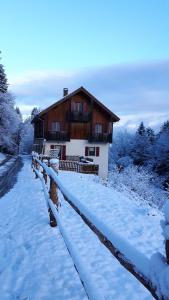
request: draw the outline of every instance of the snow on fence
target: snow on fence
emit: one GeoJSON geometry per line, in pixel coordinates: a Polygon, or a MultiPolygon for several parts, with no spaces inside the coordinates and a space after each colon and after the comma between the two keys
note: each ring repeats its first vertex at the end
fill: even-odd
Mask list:
{"type": "MultiPolygon", "coordinates": [[[[88,161],[88,163],[83,163],[76,159],[76,157],[78,158],[78,156],[72,156],[68,156],[67,155],[66,160],[59,160],[59,168],[60,170],[73,171],[80,173],[93,174],[98,175],[99,171],[99,165],[93,163],[88,161]]],[[[52,157],[46,156],[42,156],[41,158],[49,161],[51,158],[52,157]]]]}
{"type": "Polygon", "coordinates": [[[96,290],[92,288],[92,283],[86,280],[87,276],[84,270],[83,271],[78,260],[78,254],[72,245],[62,225],[59,213],[59,207],[60,205],[58,197],[58,188],[62,194],[63,197],[89,227],[97,236],[102,243],[122,265],[125,268],[139,280],[150,292],[155,299],[162,300],[169,300],[169,202],[166,204],[165,215],[166,220],[161,223],[163,230],[163,234],[165,238],[165,242],[166,258],[159,254],[154,254],[150,260],[145,255],[141,253],[132,246],[124,239],[118,236],[116,233],[109,229],[108,225],[106,224],[90,211],[82,203],[63,186],[57,175],[59,167],[59,161],[54,159],[42,162],[35,153],[32,158],[32,166],[37,178],[38,176],[42,183],[50,219],[50,225],[55,226],[59,225],[59,228],[76,267],[89,299],[93,300],[97,299],[98,300],[104,299],[104,297],[101,293],[97,294],[96,290]],[[50,179],[50,187],[48,192],[47,183],[50,179]]]}

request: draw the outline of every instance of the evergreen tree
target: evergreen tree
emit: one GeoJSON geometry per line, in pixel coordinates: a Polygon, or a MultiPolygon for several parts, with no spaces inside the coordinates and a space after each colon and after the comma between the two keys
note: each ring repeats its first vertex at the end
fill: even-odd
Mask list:
{"type": "Polygon", "coordinates": [[[146,133],[149,141],[152,145],[155,141],[155,134],[153,129],[149,127],[147,128],[146,129],[146,133]]]}
{"type": "Polygon", "coordinates": [[[15,110],[18,115],[20,119],[21,121],[22,119],[22,115],[20,110],[19,107],[16,107],[15,110]]]}
{"type": "Polygon", "coordinates": [[[143,122],[141,122],[137,130],[137,134],[140,136],[144,136],[146,131],[145,127],[144,126],[143,122]]]}
{"type": "Polygon", "coordinates": [[[20,149],[20,153],[23,154],[30,154],[32,150],[34,137],[34,129],[32,124],[31,123],[31,118],[27,118],[22,124],[21,134],[20,149]]]}
{"type": "Polygon", "coordinates": [[[3,152],[14,154],[12,153],[17,153],[18,149],[19,137],[18,137],[21,120],[21,119],[16,111],[14,107],[14,97],[9,93],[8,92],[8,88],[7,79],[5,74],[3,65],[1,63],[0,66],[0,147],[1,151],[5,151],[3,152]]]}
{"type": "Polygon", "coordinates": [[[40,109],[36,107],[34,107],[31,112],[31,119],[32,121],[34,117],[40,113],[40,109]]]}
{"type": "Polygon", "coordinates": [[[2,93],[6,93],[8,89],[8,87],[6,75],[4,69],[4,67],[1,63],[0,65],[0,92],[2,93]]]}
{"type": "Polygon", "coordinates": [[[169,120],[168,120],[165,122],[164,123],[161,128],[160,133],[160,134],[165,132],[169,132],[169,120]]]}
{"type": "Polygon", "coordinates": [[[135,140],[133,144],[133,147],[131,153],[134,163],[134,164],[139,165],[143,165],[148,162],[149,156],[149,147],[150,143],[147,134],[146,129],[143,123],[144,122],[141,122],[136,132],[135,136],[135,140]]]}
{"type": "Polygon", "coordinates": [[[169,121],[168,121],[163,124],[159,133],[157,136],[156,142],[155,145],[155,159],[154,168],[157,173],[161,175],[166,175],[167,173],[169,177],[169,121]]]}

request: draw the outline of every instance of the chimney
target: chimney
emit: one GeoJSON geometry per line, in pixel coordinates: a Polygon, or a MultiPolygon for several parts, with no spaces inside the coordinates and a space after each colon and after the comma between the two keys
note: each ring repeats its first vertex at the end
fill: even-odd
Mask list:
{"type": "Polygon", "coordinates": [[[68,88],[64,88],[63,91],[63,97],[67,96],[68,94],[68,88]]]}

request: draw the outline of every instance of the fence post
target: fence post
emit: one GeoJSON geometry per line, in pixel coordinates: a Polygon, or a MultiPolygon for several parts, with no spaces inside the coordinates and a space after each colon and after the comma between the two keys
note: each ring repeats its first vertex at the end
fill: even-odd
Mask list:
{"type": "MultiPolygon", "coordinates": [[[[35,160],[35,166],[36,170],[39,170],[40,166],[38,162],[35,160]]],[[[35,179],[39,178],[38,177],[38,176],[35,172],[35,179]]]]}
{"type": "MultiPolygon", "coordinates": [[[[57,185],[51,177],[50,179],[50,195],[52,200],[54,204],[58,207],[59,203],[58,198],[58,190],[57,192],[58,187],[57,185]]],[[[50,165],[53,170],[58,174],[59,164],[59,160],[57,159],[51,159],[50,161],[50,165]]]]}
{"type": "MultiPolygon", "coordinates": [[[[45,183],[47,184],[47,179],[48,177],[46,172],[44,168],[43,167],[43,171],[42,172],[45,183]]],[[[44,159],[43,161],[47,166],[48,164],[48,160],[44,159]]]]}
{"type": "Polygon", "coordinates": [[[161,226],[163,231],[163,235],[165,239],[165,244],[166,260],[166,261],[169,266],[169,199],[165,204],[163,210],[164,210],[164,214],[165,220],[162,220],[161,222],[161,226]]]}
{"type": "Polygon", "coordinates": [[[169,264],[169,240],[166,240],[165,243],[165,248],[166,254],[167,264],[169,264]]]}
{"type": "MultiPolygon", "coordinates": [[[[57,185],[53,179],[54,178],[50,177],[50,187],[49,194],[51,199],[54,204],[58,207],[59,204],[57,190],[57,185]]],[[[57,226],[57,222],[53,214],[51,209],[49,208],[50,223],[51,227],[55,227],[57,226]]],[[[49,164],[54,171],[58,173],[58,160],[54,159],[51,159],[49,163],[49,164]]]]}

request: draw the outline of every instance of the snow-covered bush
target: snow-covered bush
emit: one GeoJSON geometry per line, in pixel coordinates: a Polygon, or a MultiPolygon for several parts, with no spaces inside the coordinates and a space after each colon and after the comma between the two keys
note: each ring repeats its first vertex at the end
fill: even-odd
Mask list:
{"type": "Polygon", "coordinates": [[[128,192],[129,196],[129,197],[143,201],[153,206],[158,206],[160,209],[169,195],[167,191],[163,191],[159,188],[155,186],[154,181],[155,181],[155,177],[153,173],[150,173],[148,169],[142,167],[138,167],[133,165],[129,165],[129,166],[123,169],[118,170],[120,169],[115,165],[114,164],[114,168],[109,172],[108,185],[119,191],[124,191],[128,192]]]}

